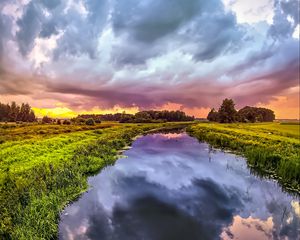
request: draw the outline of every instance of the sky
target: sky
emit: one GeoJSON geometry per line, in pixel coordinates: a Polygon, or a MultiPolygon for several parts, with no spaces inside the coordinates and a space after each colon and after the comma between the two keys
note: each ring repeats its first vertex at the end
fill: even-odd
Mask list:
{"type": "Polygon", "coordinates": [[[129,113],[134,113],[140,110],[153,109],[182,110],[197,117],[205,117],[211,107],[217,108],[224,98],[233,98],[238,109],[246,105],[267,107],[274,110],[277,118],[299,118],[299,0],[188,0],[43,0],[0,0],[0,102],[28,102],[39,116],[73,117],[80,113],[112,113],[125,111],[129,113]]]}

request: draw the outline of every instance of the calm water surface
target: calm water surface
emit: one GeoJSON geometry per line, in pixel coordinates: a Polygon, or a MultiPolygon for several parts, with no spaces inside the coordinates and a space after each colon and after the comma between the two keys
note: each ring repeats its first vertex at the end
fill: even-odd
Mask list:
{"type": "Polygon", "coordinates": [[[300,239],[300,210],[299,199],[283,192],[276,182],[260,178],[250,173],[244,159],[235,155],[211,149],[208,144],[202,143],[184,133],[175,134],[155,134],[142,137],[135,141],[131,149],[125,152],[125,157],[117,161],[115,165],[107,167],[96,176],[89,179],[91,189],[78,200],[66,208],[61,217],[59,238],[74,240],[92,239],[103,240],[174,240],[225,239],[257,240],[264,239],[300,239]]]}

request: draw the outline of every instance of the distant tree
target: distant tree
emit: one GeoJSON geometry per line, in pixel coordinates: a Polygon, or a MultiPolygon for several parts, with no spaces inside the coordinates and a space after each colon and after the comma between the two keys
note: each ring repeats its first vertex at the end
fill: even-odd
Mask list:
{"type": "Polygon", "coordinates": [[[239,121],[244,122],[253,122],[251,123],[258,122],[273,122],[271,121],[275,120],[275,115],[273,111],[269,109],[246,106],[238,111],[238,117],[239,121]]]}
{"type": "Polygon", "coordinates": [[[210,121],[214,122],[218,122],[219,120],[219,114],[213,107],[210,112],[208,114],[207,119],[210,121]]]}
{"type": "Polygon", "coordinates": [[[232,99],[228,99],[226,98],[223,102],[219,109],[218,113],[219,121],[219,122],[224,123],[231,123],[236,121],[237,115],[237,111],[236,111],[234,102],[232,99]]]}
{"type": "Polygon", "coordinates": [[[93,118],[90,118],[86,120],[85,124],[88,125],[92,126],[95,125],[95,122],[93,118]]]}
{"type": "Polygon", "coordinates": [[[31,110],[28,116],[27,121],[30,122],[36,122],[37,120],[33,110],[31,110]]]}
{"type": "Polygon", "coordinates": [[[9,121],[9,116],[10,108],[9,104],[4,104],[0,103],[0,121],[7,122],[5,121],[9,121]]]}
{"type": "Polygon", "coordinates": [[[122,123],[126,123],[129,122],[133,123],[148,122],[156,122],[177,121],[193,121],[195,117],[189,116],[187,116],[184,112],[180,111],[158,111],[150,110],[148,111],[141,111],[133,115],[134,114],[126,114],[125,112],[121,113],[111,114],[94,114],[80,115],[75,119],[79,119],[81,118],[85,119],[85,120],[90,118],[94,119],[95,123],[97,120],[104,121],[118,121],[122,123]]]}
{"type": "Polygon", "coordinates": [[[11,104],[4,104],[0,103],[0,121],[19,122],[31,122],[36,121],[36,118],[29,104],[22,103],[21,106],[17,105],[16,102],[12,102],[11,104]]]}
{"type": "Polygon", "coordinates": [[[17,121],[17,117],[20,111],[20,107],[16,104],[17,103],[13,101],[10,106],[9,115],[8,117],[10,122],[14,122],[17,121]]]}
{"type": "Polygon", "coordinates": [[[77,117],[76,122],[81,123],[85,123],[86,121],[86,119],[82,118],[78,118],[77,117]]]}
{"type": "Polygon", "coordinates": [[[56,123],[59,125],[63,124],[62,123],[60,119],[58,119],[56,123]]]}
{"type": "Polygon", "coordinates": [[[47,124],[52,123],[53,120],[51,120],[53,119],[47,116],[44,116],[42,119],[42,123],[43,123],[47,124]]]}
{"type": "Polygon", "coordinates": [[[257,113],[256,112],[254,108],[253,107],[245,106],[245,107],[239,110],[238,113],[238,120],[241,122],[256,122],[257,113]]]}
{"type": "Polygon", "coordinates": [[[71,121],[67,119],[66,118],[63,122],[63,125],[71,125],[71,121]]]}
{"type": "Polygon", "coordinates": [[[259,112],[262,117],[262,121],[265,122],[273,122],[275,120],[275,116],[274,111],[270,110],[272,109],[262,108],[258,108],[258,114],[259,112]]]}

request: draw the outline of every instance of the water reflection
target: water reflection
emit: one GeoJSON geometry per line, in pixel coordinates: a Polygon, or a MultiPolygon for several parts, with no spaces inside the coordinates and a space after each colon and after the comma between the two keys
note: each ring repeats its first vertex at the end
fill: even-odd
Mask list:
{"type": "Polygon", "coordinates": [[[243,158],[230,154],[212,150],[207,144],[201,143],[183,133],[181,134],[155,134],[142,137],[135,141],[131,149],[125,152],[126,158],[119,159],[116,164],[105,169],[98,175],[90,179],[91,190],[83,195],[79,200],[68,207],[61,216],[60,231],[59,239],[71,239],[151,240],[237,239],[299,239],[300,233],[299,199],[282,192],[275,182],[258,178],[250,173],[243,158]]]}

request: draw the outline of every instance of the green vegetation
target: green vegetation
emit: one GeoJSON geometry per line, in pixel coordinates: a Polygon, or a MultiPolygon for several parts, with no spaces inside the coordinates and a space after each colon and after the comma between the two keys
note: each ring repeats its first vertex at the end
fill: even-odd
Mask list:
{"type": "Polygon", "coordinates": [[[86,125],[90,125],[91,126],[95,125],[95,121],[91,118],[89,120],[88,118],[85,122],[86,125]]]}
{"type": "Polygon", "coordinates": [[[10,104],[4,104],[0,102],[0,122],[35,122],[36,120],[35,114],[34,113],[29,104],[22,103],[20,106],[15,103],[17,102],[13,102],[10,104]]]}
{"type": "Polygon", "coordinates": [[[75,199],[87,189],[87,177],[98,172],[103,167],[113,163],[117,158],[120,150],[132,142],[133,137],[154,129],[168,127],[178,127],[178,123],[154,124],[129,124],[103,123],[92,126],[82,125],[26,124],[0,124],[0,131],[1,141],[0,158],[0,239],[55,239],[57,235],[59,213],[67,203],[75,199]]]}
{"type": "Polygon", "coordinates": [[[119,113],[113,114],[90,114],[80,115],[72,121],[79,122],[83,119],[87,119],[91,118],[95,120],[95,122],[100,121],[117,121],[121,123],[148,123],[171,122],[178,122],[193,121],[195,117],[189,116],[187,116],[184,112],[180,111],[157,111],[151,110],[147,111],[141,111],[134,114],[119,113]]]}
{"type": "Polygon", "coordinates": [[[205,123],[198,123],[200,124],[190,126],[187,131],[193,136],[197,138],[201,141],[205,141],[214,146],[232,150],[242,154],[247,158],[249,165],[264,174],[278,179],[279,182],[288,190],[300,192],[300,141],[299,136],[300,132],[299,125],[294,124],[266,123],[249,124],[245,123],[233,124],[205,123]]]}
{"type": "Polygon", "coordinates": [[[271,122],[275,120],[275,115],[273,111],[269,109],[265,108],[254,107],[246,106],[241,109],[238,112],[235,108],[235,104],[233,100],[231,99],[226,99],[228,98],[224,99],[218,111],[216,111],[213,107],[211,110],[208,114],[207,118],[209,121],[216,122],[224,123],[243,122],[253,122],[251,123],[260,122],[271,122]]]}
{"type": "MultiPolygon", "coordinates": [[[[91,118],[91,125],[87,125],[87,120],[83,118],[77,124],[73,124],[69,121],[65,124],[12,123],[0,124],[0,239],[56,239],[58,228],[59,213],[68,203],[76,198],[87,189],[87,177],[96,173],[105,166],[114,163],[118,156],[120,150],[130,143],[135,136],[148,132],[152,132],[156,130],[171,129],[185,126],[189,123],[122,124],[114,122],[104,122],[99,124],[91,118]]],[[[300,158],[299,154],[300,144],[299,139],[300,125],[293,123],[234,123],[230,124],[208,123],[189,124],[188,133],[202,141],[206,141],[214,146],[236,151],[243,154],[248,160],[249,165],[275,178],[288,189],[300,192],[300,158]]]]}

